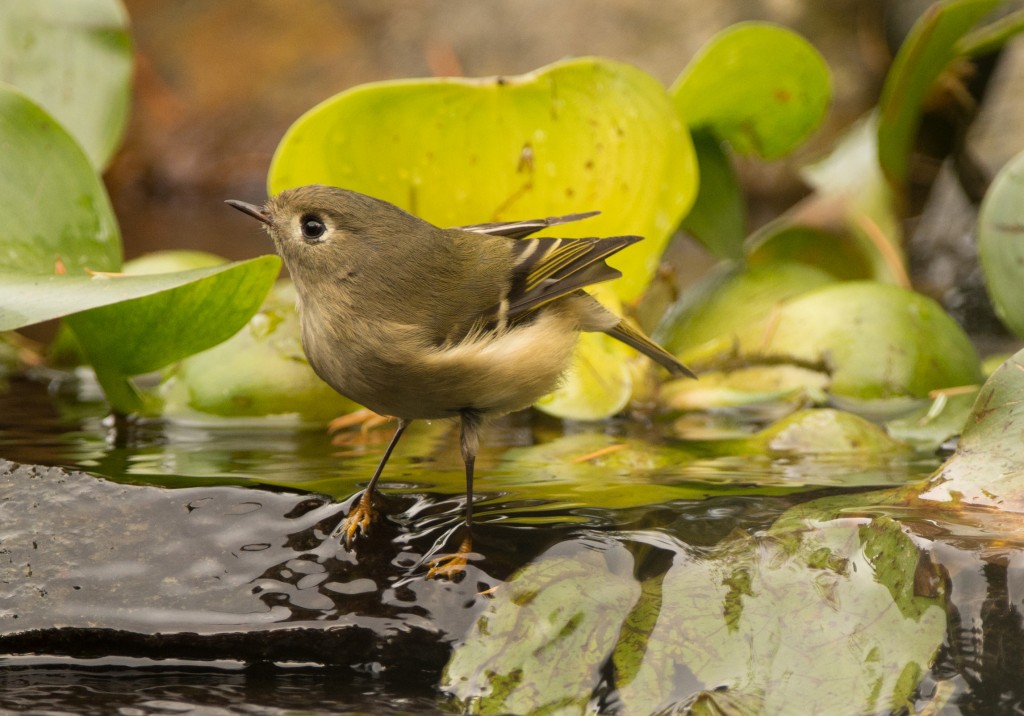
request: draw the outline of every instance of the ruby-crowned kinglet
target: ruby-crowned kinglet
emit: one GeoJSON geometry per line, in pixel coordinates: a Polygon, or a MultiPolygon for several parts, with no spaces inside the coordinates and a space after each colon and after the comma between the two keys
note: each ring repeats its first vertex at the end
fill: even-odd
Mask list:
{"type": "Polygon", "coordinates": [[[335,187],[312,185],[284,191],[261,207],[230,199],[227,203],[264,223],[297,288],[303,347],[315,372],[338,392],[380,414],[399,418],[395,434],[361,497],[339,530],[349,546],[357,533],[367,533],[372,522],[375,485],[404,430],[415,419],[460,418],[461,450],[466,472],[466,536],[456,556],[438,571],[458,572],[471,548],[472,481],[482,419],[525,408],[554,389],[570,364],[580,331],[601,331],[641,351],[679,377],[694,374],[669,353],[604,307],[582,287],[621,276],[604,261],[607,257],[641,239],[637,236],[574,239],[524,238],[546,227],[591,217],[595,212],[534,220],[441,229],[385,201],[335,187]]]}

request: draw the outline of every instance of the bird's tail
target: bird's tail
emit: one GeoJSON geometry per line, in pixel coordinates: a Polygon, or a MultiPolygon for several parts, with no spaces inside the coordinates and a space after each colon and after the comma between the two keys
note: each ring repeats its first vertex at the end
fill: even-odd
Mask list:
{"type": "Polygon", "coordinates": [[[639,330],[633,327],[625,321],[621,321],[614,326],[603,331],[607,334],[639,351],[666,368],[674,377],[683,377],[696,378],[697,376],[686,366],[665,349],[654,342],[639,330]]]}

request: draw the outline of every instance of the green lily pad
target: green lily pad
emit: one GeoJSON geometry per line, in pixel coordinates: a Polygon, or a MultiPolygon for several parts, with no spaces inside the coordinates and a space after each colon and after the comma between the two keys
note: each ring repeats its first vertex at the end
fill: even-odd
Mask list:
{"type": "Polygon", "coordinates": [[[999,5],[999,0],[948,0],[931,5],[912,28],[896,56],[886,78],[879,103],[878,148],[880,165],[889,181],[896,187],[902,187],[907,178],[911,155],[926,100],[935,83],[958,55],[958,43],[979,20],[999,5]]]}
{"type": "Polygon", "coordinates": [[[697,167],[691,140],[664,89],[654,78],[631,66],[594,57],[558,62],[522,76],[481,79],[428,79],[372,83],[341,93],[310,110],[290,127],[274,154],[268,178],[270,192],[315,182],[341,186],[385,199],[440,226],[468,225],[486,221],[533,218],[599,209],[603,214],[585,222],[556,227],[562,236],[639,234],[646,240],[609,260],[625,277],[614,282],[614,290],[625,302],[638,298],[654,274],[666,243],[693,200],[697,186],[697,167]]]}
{"type": "Polygon", "coordinates": [[[1024,303],[1020,290],[1024,277],[1024,202],[1020,201],[1024,193],[1024,151],[1016,156],[1001,169],[987,192],[979,213],[978,224],[978,249],[988,291],[1000,320],[1019,336],[1024,336],[1024,303]]]}
{"type": "Polygon", "coordinates": [[[811,44],[791,30],[766,23],[749,22],[733,25],[712,38],[691,61],[674,83],[671,90],[676,107],[692,129],[707,127],[739,153],[756,155],[765,159],[778,159],[801,143],[823,121],[831,96],[831,81],[827,64],[811,44]]]}
{"type": "Polygon", "coordinates": [[[133,51],[127,13],[119,0],[7,0],[0,4],[0,80],[16,86],[44,108],[64,126],[84,149],[94,167],[104,169],[118,146],[127,122],[133,66],[133,51]]]}
{"type": "Polygon", "coordinates": [[[223,343],[184,359],[161,388],[165,398],[165,415],[182,415],[195,420],[205,414],[230,417],[293,414],[312,422],[323,422],[357,409],[358,405],[340,395],[318,377],[309,365],[302,348],[294,288],[290,282],[279,282],[247,325],[223,343]]]}
{"type": "Polygon", "coordinates": [[[70,274],[81,274],[86,268],[101,271],[118,270],[121,262],[120,234],[105,188],[88,159],[71,135],[34,102],[15,89],[0,85],[0,146],[4,147],[4,159],[0,166],[0,211],[4,218],[0,225],[0,266],[6,271],[51,275],[62,270],[70,274]]]}
{"type": "Polygon", "coordinates": [[[980,362],[966,334],[934,301],[922,295],[890,285],[858,281],[829,284],[803,294],[786,303],[770,316],[753,321],[731,332],[730,341],[711,342],[680,354],[685,363],[700,365],[745,361],[749,363],[788,363],[827,371],[831,376],[830,392],[839,396],[867,400],[927,396],[931,390],[981,383],[980,362]]]}

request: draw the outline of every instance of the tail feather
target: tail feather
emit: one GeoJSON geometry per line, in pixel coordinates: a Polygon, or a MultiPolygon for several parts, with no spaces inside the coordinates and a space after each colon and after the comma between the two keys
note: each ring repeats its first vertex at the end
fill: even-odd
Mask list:
{"type": "Polygon", "coordinates": [[[621,321],[613,327],[603,330],[610,336],[636,349],[664,367],[675,377],[687,377],[696,379],[696,375],[686,366],[665,349],[654,342],[640,331],[624,321],[621,321]]]}

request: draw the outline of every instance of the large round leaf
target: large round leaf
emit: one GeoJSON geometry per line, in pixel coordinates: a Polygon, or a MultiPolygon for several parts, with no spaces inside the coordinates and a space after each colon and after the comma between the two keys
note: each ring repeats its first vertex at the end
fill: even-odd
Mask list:
{"type": "Polygon", "coordinates": [[[823,59],[810,43],[790,30],[770,24],[750,22],[734,25],[712,38],[692,60],[670,89],[676,106],[691,128],[708,127],[721,138],[729,142],[735,151],[771,159],[784,155],[805,139],[823,120],[831,95],[830,71],[823,59]]]}
{"type": "Polygon", "coordinates": [[[863,400],[909,396],[924,397],[934,389],[973,384],[981,381],[980,365],[972,344],[959,326],[930,298],[890,285],[859,281],[830,284],[806,293],[786,303],[770,315],[733,330],[731,336],[696,347],[680,356],[685,361],[696,363],[715,360],[785,362],[826,370],[831,376],[831,393],[863,400]]]}
{"type": "Polygon", "coordinates": [[[0,79],[20,88],[61,122],[82,146],[96,169],[105,167],[117,147],[126,124],[130,93],[133,53],[127,15],[119,0],[5,0],[0,5],[0,79]]]}
{"type": "Polygon", "coordinates": [[[0,84],[0,145],[4,154],[0,166],[0,265],[3,270],[52,275],[59,270],[81,275],[84,269],[115,271],[121,264],[121,248],[119,230],[104,187],[81,148],[67,132],[39,106],[15,89],[0,84]]]}
{"type": "Polygon", "coordinates": [[[1024,336],[1024,294],[1020,291],[1024,281],[1024,164],[1024,152],[1016,156],[1000,171],[985,197],[979,214],[978,235],[978,249],[987,287],[997,313],[1005,324],[1019,336],[1024,336]]]}
{"type": "Polygon", "coordinates": [[[692,144],[663,87],[652,77],[631,66],[593,57],[555,63],[523,76],[482,79],[439,79],[392,81],[360,86],[327,100],[296,121],[278,147],[269,172],[270,192],[311,183],[338,185],[388,200],[440,226],[453,226],[498,220],[534,218],[590,210],[602,210],[601,216],[581,224],[557,227],[561,236],[641,234],[646,240],[609,260],[626,275],[613,284],[618,295],[626,301],[638,298],[652,277],[670,235],[693,200],[698,180],[692,144]]]}

